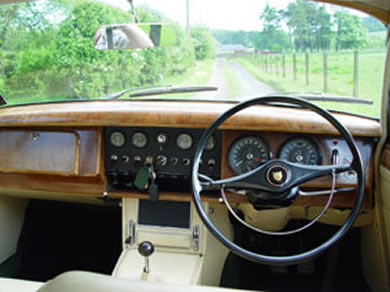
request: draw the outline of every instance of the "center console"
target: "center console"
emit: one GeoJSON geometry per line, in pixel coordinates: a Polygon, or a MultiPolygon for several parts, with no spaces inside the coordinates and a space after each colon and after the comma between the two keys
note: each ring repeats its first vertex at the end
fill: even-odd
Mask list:
{"type": "MultiPolygon", "coordinates": [[[[140,280],[164,283],[218,286],[221,273],[228,251],[209,234],[198,216],[193,204],[189,202],[152,202],[148,200],[130,199],[122,199],[123,224],[123,251],[112,276],[132,280],[140,280]],[[146,245],[146,250],[141,247],[146,245]],[[149,245],[153,246],[152,251],[149,245]]],[[[228,237],[232,238],[232,232],[225,207],[220,204],[204,203],[210,217],[228,237]]]]}

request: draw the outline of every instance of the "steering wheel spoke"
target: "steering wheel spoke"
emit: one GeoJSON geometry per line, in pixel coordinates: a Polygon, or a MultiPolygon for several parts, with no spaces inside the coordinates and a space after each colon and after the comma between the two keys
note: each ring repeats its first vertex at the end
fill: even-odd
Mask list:
{"type": "Polygon", "coordinates": [[[304,165],[293,163],[277,159],[269,161],[253,170],[243,174],[229,178],[218,180],[205,179],[204,175],[200,175],[200,178],[204,178],[203,182],[201,184],[204,189],[213,189],[213,190],[224,187],[228,188],[232,188],[253,190],[274,193],[283,193],[292,188],[310,180],[335,173],[345,172],[351,169],[351,165],[335,165],[313,166],[304,165]]]}

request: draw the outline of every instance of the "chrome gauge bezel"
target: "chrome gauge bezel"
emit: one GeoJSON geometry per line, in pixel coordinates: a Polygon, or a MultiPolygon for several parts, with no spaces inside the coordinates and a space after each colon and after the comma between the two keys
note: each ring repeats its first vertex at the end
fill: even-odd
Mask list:
{"type": "Polygon", "coordinates": [[[188,150],[192,148],[193,144],[194,141],[192,136],[189,133],[183,132],[176,137],[176,146],[181,150],[188,150]]]}
{"type": "Polygon", "coordinates": [[[109,137],[110,143],[113,147],[119,148],[123,147],[126,143],[126,135],[120,131],[116,131],[118,130],[111,132],[109,137]],[[113,136],[116,136],[114,135],[119,136],[120,134],[121,139],[123,139],[121,143],[117,143],[113,141],[113,136]]]}
{"type": "Polygon", "coordinates": [[[255,135],[246,135],[238,138],[231,144],[228,153],[228,162],[230,167],[233,171],[235,174],[239,175],[244,173],[247,171],[242,171],[241,167],[237,167],[237,165],[233,164],[234,162],[233,160],[234,150],[239,144],[248,139],[255,139],[260,142],[261,146],[263,146],[264,149],[267,156],[266,160],[259,163],[256,167],[259,166],[269,160],[273,157],[272,151],[270,147],[266,141],[261,136],[255,135]]]}
{"type": "Polygon", "coordinates": [[[146,147],[149,141],[148,137],[144,132],[138,131],[136,132],[134,132],[131,136],[131,143],[133,147],[140,149],[142,149],[146,147]],[[141,141],[138,139],[142,139],[141,141]]]}
{"type": "MultiPolygon", "coordinates": [[[[280,148],[278,154],[278,158],[281,159],[285,159],[283,158],[282,157],[282,153],[288,146],[289,148],[289,144],[293,143],[298,140],[302,140],[304,141],[314,149],[317,156],[317,159],[315,164],[314,165],[321,165],[323,160],[323,157],[321,149],[319,145],[312,139],[305,136],[294,136],[285,141],[281,147],[280,148]]],[[[298,163],[298,162],[287,160],[288,161],[294,163],[298,163]]],[[[312,165],[314,164],[303,164],[306,165],[312,165]]]]}

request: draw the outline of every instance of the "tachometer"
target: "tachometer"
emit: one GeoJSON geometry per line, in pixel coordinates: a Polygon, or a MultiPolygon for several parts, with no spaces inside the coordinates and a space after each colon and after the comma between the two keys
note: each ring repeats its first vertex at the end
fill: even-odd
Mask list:
{"type": "Polygon", "coordinates": [[[279,154],[279,158],[290,162],[302,164],[307,165],[317,165],[321,163],[321,157],[318,146],[312,141],[306,138],[300,137],[299,138],[295,138],[285,143],[282,147],[279,154]]]}
{"type": "Polygon", "coordinates": [[[254,169],[265,162],[271,158],[271,152],[269,147],[264,140],[259,137],[255,136],[245,136],[234,142],[229,151],[229,155],[228,159],[231,167],[236,174],[241,174],[249,171],[254,169]]]}

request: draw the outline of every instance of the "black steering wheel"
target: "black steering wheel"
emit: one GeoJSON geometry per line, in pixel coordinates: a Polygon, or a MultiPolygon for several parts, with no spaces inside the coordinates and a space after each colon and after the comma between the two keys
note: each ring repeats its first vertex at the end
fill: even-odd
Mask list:
{"type": "Polygon", "coordinates": [[[249,100],[238,104],[222,114],[205,130],[198,144],[194,159],[192,176],[193,196],[195,207],[201,219],[210,232],[225,246],[232,252],[243,258],[262,264],[279,265],[285,265],[296,264],[310,260],[320,255],[343,237],[352,226],[359,214],[364,195],[365,183],[365,175],[361,155],[349,130],[328,111],[312,103],[300,98],[291,96],[266,96],[249,100]],[[335,175],[339,173],[354,170],[357,176],[356,197],[352,210],[344,223],[331,237],[317,247],[302,253],[284,256],[271,256],[253,252],[243,248],[230,240],[219,231],[210,219],[201,201],[201,192],[210,189],[219,189],[229,210],[232,211],[224,193],[224,188],[235,188],[251,190],[251,202],[259,202],[263,204],[279,205],[280,207],[290,205],[299,195],[298,189],[300,184],[315,178],[327,175],[333,175],[332,190],[328,202],[319,217],[323,215],[328,207],[335,191],[335,175]],[[278,159],[272,159],[253,170],[240,175],[225,179],[213,180],[199,173],[199,167],[203,151],[209,138],[226,120],[238,112],[254,105],[291,105],[312,110],[324,118],[337,129],[348,145],[352,154],[352,161],[350,165],[342,165],[338,164],[318,166],[310,166],[293,163],[278,159]]]}

